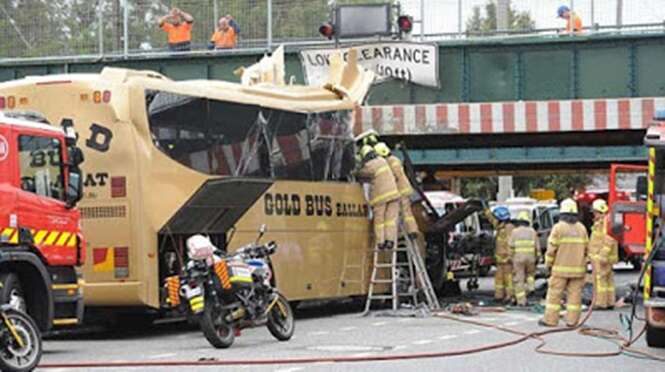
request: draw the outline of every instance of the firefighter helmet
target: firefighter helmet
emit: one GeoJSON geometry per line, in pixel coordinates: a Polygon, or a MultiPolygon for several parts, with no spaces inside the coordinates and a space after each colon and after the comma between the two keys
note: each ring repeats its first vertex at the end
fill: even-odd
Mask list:
{"type": "Polygon", "coordinates": [[[386,157],[390,155],[391,151],[389,147],[383,142],[378,142],[374,147],[374,149],[379,156],[386,157]]]}
{"type": "Polygon", "coordinates": [[[526,211],[521,211],[517,216],[516,220],[528,224],[532,223],[531,222],[530,214],[529,212],[525,210],[526,211]]]}
{"type": "Polygon", "coordinates": [[[605,200],[601,199],[597,199],[592,203],[592,207],[593,211],[601,213],[607,213],[608,210],[608,206],[605,200]]]}
{"type": "Polygon", "coordinates": [[[373,153],[375,153],[375,151],[373,147],[369,145],[366,145],[362,146],[359,152],[360,155],[362,159],[364,159],[369,155],[373,153]]]}
{"type": "Polygon", "coordinates": [[[578,213],[578,209],[577,204],[573,199],[567,198],[561,202],[560,211],[560,213],[565,214],[576,214],[578,213]]]}
{"type": "Polygon", "coordinates": [[[500,221],[505,221],[503,222],[510,220],[510,212],[507,207],[501,206],[497,207],[493,211],[494,216],[500,221]]]}
{"type": "Polygon", "coordinates": [[[355,137],[355,142],[359,145],[369,145],[373,146],[377,144],[378,142],[378,134],[373,128],[362,133],[355,137]]]}

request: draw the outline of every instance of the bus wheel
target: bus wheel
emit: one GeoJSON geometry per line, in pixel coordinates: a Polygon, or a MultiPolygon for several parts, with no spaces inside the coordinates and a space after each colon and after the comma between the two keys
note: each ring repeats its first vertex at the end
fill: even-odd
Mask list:
{"type": "Polygon", "coordinates": [[[0,276],[0,284],[3,288],[0,288],[0,303],[5,304],[5,303],[10,304],[12,308],[25,313],[27,312],[27,306],[23,290],[18,276],[14,273],[2,273],[0,276]]]}
{"type": "Polygon", "coordinates": [[[657,328],[647,324],[646,333],[646,341],[648,346],[651,347],[665,348],[665,329],[657,328]]]}

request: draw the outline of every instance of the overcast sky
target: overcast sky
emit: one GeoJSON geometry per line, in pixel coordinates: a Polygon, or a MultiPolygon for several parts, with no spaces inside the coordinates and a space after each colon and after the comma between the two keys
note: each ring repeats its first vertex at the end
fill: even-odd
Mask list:
{"type": "MultiPolygon", "coordinates": [[[[562,4],[568,5],[572,2],[575,10],[581,16],[585,26],[592,24],[592,2],[594,5],[593,20],[601,25],[611,25],[616,24],[616,14],[617,0],[511,0],[513,7],[521,11],[529,11],[536,24],[537,28],[563,27],[565,23],[560,19],[556,18],[556,10],[562,4]]],[[[402,0],[403,12],[414,16],[416,20],[420,18],[420,7],[421,1],[425,4],[425,33],[458,32],[458,0],[402,0]]],[[[664,22],[665,18],[665,0],[623,0],[623,24],[664,22]]],[[[472,7],[479,5],[484,5],[489,0],[462,0],[462,29],[464,30],[465,23],[472,13],[472,7]]],[[[417,23],[414,28],[414,36],[421,32],[417,23]]]]}

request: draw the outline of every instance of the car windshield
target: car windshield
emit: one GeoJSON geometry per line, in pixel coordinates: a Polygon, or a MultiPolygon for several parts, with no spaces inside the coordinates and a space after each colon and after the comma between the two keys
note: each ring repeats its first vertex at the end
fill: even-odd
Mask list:
{"type": "Polygon", "coordinates": [[[349,111],[340,111],[309,114],[270,109],[258,106],[215,100],[204,97],[190,96],[164,91],[148,90],[145,94],[147,111],[153,143],[164,153],[181,164],[208,175],[270,177],[282,179],[311,180],[347,180],[354,165],[351,115],[349,111]]]}

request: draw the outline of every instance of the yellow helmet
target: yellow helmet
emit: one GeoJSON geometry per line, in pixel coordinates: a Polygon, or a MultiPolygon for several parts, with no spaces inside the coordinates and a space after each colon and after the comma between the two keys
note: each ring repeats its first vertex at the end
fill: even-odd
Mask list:
{"type": "Polygon", "coordinates": [[[390,155],[391,151],[389,147],[383,142],[378,142],[374,147],[374,149],[379,156],[386,157],[390,155]]]}
{"type": "Polygon", "coordinates": [[[577,204],[573,199],[567,198],[561,202],[560,209],[560,213],[574,214],[578,214],[578,209],[577,204]]]}
{"type": "Polygon", "coordinates": [[[520,211],[517,216],[516,220],[530,224],[531,222],[530,213],[527,211],[520,211]]]}
{"type": "Polygon", "coordinates": [[[370,129],[355,137],[354,141],[360,145],[374,145],[378,143],[378,134],[374,129],[370,129]]]}
{"type": "Polygon", "coordinates": [[[609,209],[607,204],[605,200],[601,199],[597,199],[592,203],[592,207],[593,211],[601,213],[607,213],[608,209],[609,209]]]}
{"type": "Polygon", "coordinates": [[[359,152],[360,155],[363,160],[366,156],[372,152],[375,152],[374,148],[372,146],[368,145],[363,145],[365,146],[362,146],[359,152]]]}

